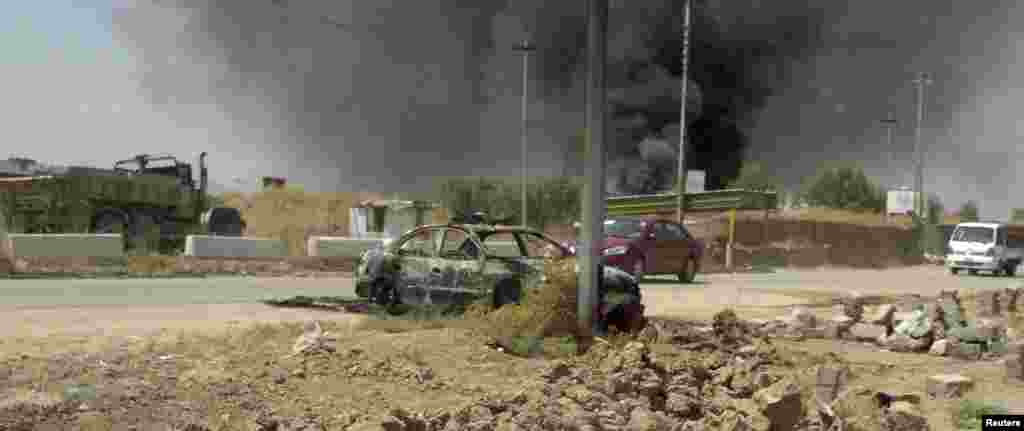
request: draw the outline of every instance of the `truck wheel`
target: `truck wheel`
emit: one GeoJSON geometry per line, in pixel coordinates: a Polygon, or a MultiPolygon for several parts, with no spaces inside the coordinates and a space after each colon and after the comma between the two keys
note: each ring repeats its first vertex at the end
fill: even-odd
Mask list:
{"type": "Polygon", "coordinates": [[[950,268],[950,273],[953,275],[958,275],[959,273],[959,269],[957,268],[950,268]]]}
{"type": "Polygon", "coordinates": [[[976,275],[978,274],[978,270],[970,269],[972,270],[968,270],[968,273],[971,275],[976,275]]]}
{"type": "Polygon", "coordinates": [[[1015,275],[1018,264],[1016,263],[1010,262],[1004,269],[1004,274],[1008,277],[1014,277],[1015,275]]]}
{"type": "Polygon", "coordinates": [[[113,212],[104,212],[95,216],[93,223],[93,233],[100,234],[116,234],[114,233],[124,234],[126,230],[127,224],[123,216],[113,212]]]}

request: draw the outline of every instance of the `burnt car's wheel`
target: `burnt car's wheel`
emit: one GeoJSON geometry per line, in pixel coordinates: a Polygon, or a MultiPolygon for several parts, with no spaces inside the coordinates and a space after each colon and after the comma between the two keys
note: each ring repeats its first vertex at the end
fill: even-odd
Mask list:
{"type": "Polygon", "coordinates": [[[633,298],[635,299],[625,303],[614,305],[605,316],[600,326],[606,332],[612,328],[622,333],[635,333],[643,329],[646,325],[646,319],[644,316],[644,311],[645,307],[640,303],[639,298],[633,298]]]}
{"type": "Polygon", "coordinates": [[[392,306],[400,304],[399,296],[391,280],[384,278],[378,278],[371,283],[370,290],[370,294],[375,304],[386,307],[392,306]]]}
{"type": "Polygon", "coordinates": [[[494,291],[493,306],[496,309],[508,304],[515,304],[519,303],[521,296],[521,288],[518,282],[512,279],[506,279],[498,283],[495,287],[494,291]]]}
{"type": "Polygon", "coordinates": [[[695,260],[691,259],[687,259],[682,270],[677,276],[681,283],[691,283],[693,282],[698,271],[697,265],[695,260]]]}
{"type": "Polygon", "coordinates": [[[646,267],[645,259],[643,256],[639,256],[634,262],[631,269],[632,273],[631,273],[638,283],[643,281],[644,275],[645,277],[646,267]]]}

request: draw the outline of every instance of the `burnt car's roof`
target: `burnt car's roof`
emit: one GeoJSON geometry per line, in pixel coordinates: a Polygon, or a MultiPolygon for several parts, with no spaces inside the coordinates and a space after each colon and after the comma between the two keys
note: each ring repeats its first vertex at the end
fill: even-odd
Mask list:
{"type": "Polygon", "coordinates": [[[464,224],[451,223],[447,224],[432,224],[419,226],[413,230],[419,230],[427,228],[458,228],[470,231],[478,235],[483,233],[518,232],[522,232],[538,234],[544,236],[543,232],[530,228],[518,226],[500,226],[481,224],[464,224]]]}

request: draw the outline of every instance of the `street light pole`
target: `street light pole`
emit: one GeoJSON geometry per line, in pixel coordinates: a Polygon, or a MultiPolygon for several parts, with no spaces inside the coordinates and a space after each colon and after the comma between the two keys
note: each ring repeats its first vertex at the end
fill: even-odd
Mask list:
{"type": "Polygon", "coordinates": [[[604,146],[606,134],[606,85],[605,81],[608,5],[608,0],[587,0],[587,43],[585,180],[582,197],[581,243],[577,251],[579,259],[577,302],[578,332],[585,338],[593,335],[595,306],[597,301],[599,273],[596,271],[600,262],[601,244],[603,240],[603,221],[605,214],[605,155],[604,146]]]}
{"type": "Polygon", "coordinates": [[[527,227],[527,189],[528,185],[527,170],[528,116],[528,74],[529,56],[535,48],[527,39],[514,49],[522,54],[523,64],[522,74],[521,129],[521,183],[522,226],[527,227]]]}
{"type": "Polygon", "coordinates": [[[921,72],[913,81],[916,88],[917,102],[916,100],[917,115],[915,129],[915,146],[916,164],[915,187],[917,194],[917,198],[915,201],[915,208],[919,217],[925,217],[925,200],[923,186],[923,169],[924,161],[922,144],[921,139],[921,131],[924,115],[924,110],[925,90],[926,86],[931,85],[932,81],[926,72],[921,72]]]}
{"type": "Polygon", "coordinates": [[[880,123],[886,128],[887,132],[886,146],[886,150],[890,155],[893,150],[893,132],[894,128],[898,126],[898,121],[894,119],[892,113],[889,113],[886,119],[880,120],[880,123]]]}
{"type": "Polygon", "coordinates": [[[686,172],[685,158],[686,150],[686,138],[687,124],[686,119],[688,87],[689,42],[691,22],[691,0],[685,0],[684,7],[683,42],[681,65],[682,63],[681,92],[680,135],[677,175],[677,221],[681,224],[684,222],[685,212],[686,172]]]}

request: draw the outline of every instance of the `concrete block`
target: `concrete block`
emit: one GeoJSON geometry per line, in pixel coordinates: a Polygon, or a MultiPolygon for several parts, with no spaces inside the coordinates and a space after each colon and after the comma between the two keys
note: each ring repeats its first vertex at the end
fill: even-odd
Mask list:
{"type": "Polygon", "coordinates": [[[969,390],[973,387],[973,380],[967,377],[960,375],[936,375],[928,377],[926,385],[926,392],[929,397],[938,398],[957,398],[961,397],[969,390]]]}
{"type": "Polygon", "coordinates": [[[258,257],[288,257],[288,244],[283,240],[260,238],[189,235],[186,239],[185,255],[196,257],[220,257],[235,258],[258,257]]]}
{"type": "Polygon", "coordinates": [[[858,341],[874,342],[880,338],[878,337],[887,335],[887,326],[879,325],[860,323],[850,326],[849,332],[854,339],[858,341]]]}
{"type": "Polygon", "coordinates": [[[967,360],[979,360],[982,355],[982,349],[980,344],[964,342],[959,342],[951,345],[947,353],[950,356],[967,360]]]}
{"type": "Polygon", "coordinates": [[[9,233],[6,247],[15,258],[56,257],[86,257],[119,258],[124,256],[124,243],[120,234],[25,234],[9,233]]]}
{"type": "Polygon", "coordinates": [[[935,356],[945,356],[950,348],[950,341],[945,339],[941,339],[943,340],[938,340],[933,343],[928,353],[935,356]]]}
{"type": "Polygon", "coordinates": [[[385,246],[392,240],[389,238],[359,238],[314,236],[309,238],[307,242],[307,254],[312,257],[346,257],[357,258],[365,251],[377,247],[385,246]]]}

